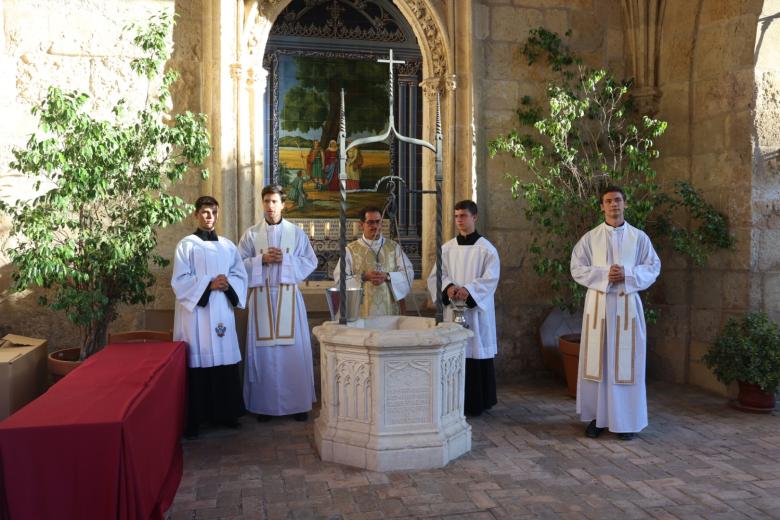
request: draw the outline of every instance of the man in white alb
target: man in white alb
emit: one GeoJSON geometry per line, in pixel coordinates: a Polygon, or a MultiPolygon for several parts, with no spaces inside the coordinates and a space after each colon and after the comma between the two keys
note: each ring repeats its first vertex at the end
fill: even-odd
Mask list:
{"type": "Polygon", "coordinates": [[[297,286],[317,268],[317,258],[304,231],[294,224],[282,218],[285,194],[281,186],[271,185],[262,189],[264,217],[260,222],[246,231],[239,242],[239,250],[249,277],[249,309],[244,386],[244,398],[247,409],[257,415],[258,421],[265,422],[273,416],[292,415],[299,421],[305,421],[316,399],[309,328],[304,300],[297,286]]]}
{"type": "Polygon", "coordinates": [[[246,301],[247,274],[236,247],[230,240],[217,236],[215,229],[219,207],[217,201],[208,195],[196,199],[194,216],[197,223],[196,231],[180,241],[176,247],[171,285],[176,297],[173,339],[187,342],[188,376],[188,405],[185,435],[190,438],[198,436],[200,423],[208,421],[233,428],[239,427],[238,418],[245,413],[238,364],[241,359],[234,317],[234,307],[244,308],[246,301]]]}
{"type": "MultiPolygon", "coordinates": [[[[347,287],[363,287],[363,300],[360,317],[404,314],[405,309],[404,298],[409,294],[414,275],[413,266],[399,244],[381,235],[382,220],[381,210],[373,206],[367,206],[359,211],[360,226],[362,231],[362,237],[347,245],[346,256],[347,287]]],[[[340,280],[340,264],[337,265],[333,275],[337,286],[340,280]]]]}
{"type": "MultiPolygon", "coordinates": [[[[478,212],[477,204],[470,200],[462,200],[455,205],[454,216],[458,235],[442,246],[442,301],[446,306],[444,320],[452,321],[452,302],[464,302],[466,307],[464,314],[467,324],[474,334],[466,346],[465,402],[464,407],[466,415],[477,416],[497,403],[494,357],[497,353],[494,296],[500,276],[500,263],[498,254],[494,246],[476,231],[478,212]]],[[[428,276],[428,287],[432,300],[436,300],[436,267],[428,276]]]]}
{"type": "Polygon", "coordinates": [[[585,432],[587,437],[596,438],[607,428],[622,440],[630,440],[648,424],[645,382],[646,347],[646,326],[639,292],[653,284],[660,272],[660,261],[647,234],[624,221],[626,198],[623,189],[610,185],[602,190],[600,200],[605,222],[586,233],[575,246],[571,259],[571,274],[576,282],[587,287],[582,328],[576,408],[584,422],[589,422],[585,432]]]}

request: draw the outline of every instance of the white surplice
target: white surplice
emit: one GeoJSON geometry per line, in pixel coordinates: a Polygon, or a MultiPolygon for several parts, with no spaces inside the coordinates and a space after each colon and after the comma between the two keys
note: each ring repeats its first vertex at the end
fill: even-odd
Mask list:
{"type": "MultiPolygon", "coordinates": [[[[384,259],[380,253],[380,262],[383,266],[381,272],[388,272],[390,276],[389,284],[391,293],[395,301],[400,301],[408,295],[411,289],[411,284],[414,279],[414,270],[411,262],[398,243],[390,241],[394,244],[393,251],[393,259],[384,259]],[[392,265],[394,270],[388,270],[388,265],[392,265]]],[[[385,244],[386,239],[381,236],[375,240],[371,240],[364,237],[350,244],[350,246],[366,248],[375,255],[385,244]]],[[[354,276],[347,274],[347,288],[360,288],[363,283],[360,278],[361,272],[354,276]]],[[[353,262],[351,250],[347,247],[345,260],[346,272],[353,273],[353,262]]],[[[336,287],[340,281],[340,262],[337,262],[333,275],[336,287]]],[[[369,301],[368,308],[372,307],[369,301]]]]}
{"type": "MultiPolygon", "coordinates": [[[[316,401],[310,335],[304,299],[300,291],[296,291],[294,332],[296,341],[291,345],[256,346],[255,329],[255,299],[250,297],[247,333],[247,350],[244,383],[244,398],[246,409],[254,413],[278,416],[306,412],[312,409],[312,403],[316,401]]],[[[295,245],[292,253],[284,253],[281,263],[264,265],[255,248],[256,234],[265,228],[268,246],[281,247],[283,225],[256,225],[246,230],[239,243],[239,252],[248,273],[250,290],[269,284],[271,302],[276,302],[280,284],[299,284],[316,269],[318,261],[305,232],[296,226],[289,227],[295,234],[295,245]]],[[[272,305],[273,318],[275,323],[277,308],[272,305]]]]}
{"type": "MultiPolygon", "coordinates": [[[[576,409],[583,421],[589,422],[595,419],[597,427],[606,428],[615,433],[637,433],[648,425],[645,383],[646,357],[646,326],[639,292],[653,284],[660,273],[660,260],[646,234],[627,223],[615,228],[603,223],[584,235],[573,249],[571,260],[571,274],[576,282],[588,288],[588,298],[595,298],[598,294],[606,304],[606,326],[604,330],[605,345],[602,362],[604,369],[600,382],[584,378],[585,358],[581,351],[580,360],[576,409]],[[634,384],[621,384],[616,381],[615,331],[618,301],[626,296],[633,299],[636,322],[633,366],[634,384]],[[631,245],[636,253],[632,266],[624,265],[625,277],[624,283],[611,283],[608,279],[609,265],[622,263],[627,233],[636,234],[636,243],[631,245]],[[596,250],[606,250],[606,265],[600,265],[594,258],[596,250]]],[[[582,331],[584,339],[588,323],[584,317],[582,331]]]]}
{"type": "Polygon", "coordinates": [[[221,291],[211,291],[206,307],[197,306],[198,302],[213,278],[221,274],[227,277],[239,300],[238,307],[243,309],[246,303],[247,275],[236,247],[231,241],[221,236],[217,241],[205,241],[193,234],[181,240],[177,245],[173,264],[172,287],[176,297],[173,339],[188,343],[188,366],[192,368],[204,368],[238,363],[241,359],[235,324],[233,308],[225,293],[221,291]]]}
{"type": "MultiPolygon", "coordinates": [[[[497,350],[494,298],[500,275],[500,261],[497,251],[493,245],[482,236],[472,245],[459,245],[456,238],[451,239],[442,246],[442,291],[451,284],[466,288],[478,306],[471,309],[466,309],[464,314],[467,322],[474,335],[468,342],[466,349],[466,357],[473,359],[489,359],[496,356],[497,350]]],[[[427,280],[428,289],[432,300],[436,302],[436,267],[434,266],[427,280]]],[[[444,307],[444,321],[452,321],[452,304],[444,307]]]]}

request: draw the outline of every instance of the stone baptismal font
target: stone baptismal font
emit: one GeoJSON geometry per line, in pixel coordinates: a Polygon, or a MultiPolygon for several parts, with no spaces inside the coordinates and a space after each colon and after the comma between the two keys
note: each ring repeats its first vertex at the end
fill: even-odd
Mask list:
{"type": "Polygon", "coordinates": [[[454,323],[437,323],[431,318],[396,316],[357,319],[345,325],[329,321],[313,330],[320,343],[322,408],[315,425],[315,443],[322,459],[376,471],[439,468],[471,449],[471,428],[464,416],[465,344],[473,332],[454,323]]]}

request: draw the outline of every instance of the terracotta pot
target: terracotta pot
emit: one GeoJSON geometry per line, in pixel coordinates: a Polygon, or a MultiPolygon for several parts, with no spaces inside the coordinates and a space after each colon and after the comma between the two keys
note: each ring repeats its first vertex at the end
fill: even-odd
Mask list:
{"type": "Polygon", "coordinates": [[[776,404],[774,393],[768,393],[763,391],[758,385],[741,381],[738,381],[739,393],[736,401],[732,403],[732,406],[743,411],[755,413],[771,413],[774,409],[776,404]]]}
{"type": "Polygon", "coordinates": [[[563,381],[565,381],[565,375],[563,364],[562,355],[560,351],[559,337],[563,335],[578,333],[581,331],[582,323],[582,312],[570,313],[562,310],[555,306],[545,318],[539,329],[539,338],[541,349],[541,355],[545,368],[549,370],[553,375],[563,381]]]}
{"type": "Polygon", "coordinates": [[[51,376],[52,384],[56,382],[76,368],[83,362],[79,360],[81,348],[68,348],[53,352],[48,355],[47,365],[51,376]]]}
{"type": "Polygon", "coordinates": [[[567,334],[559,337],[559,348],[562,355],[563,365],[567,383],[568,395],[576,399],[577,391],[580,344],[581,334],[567,334]]]}

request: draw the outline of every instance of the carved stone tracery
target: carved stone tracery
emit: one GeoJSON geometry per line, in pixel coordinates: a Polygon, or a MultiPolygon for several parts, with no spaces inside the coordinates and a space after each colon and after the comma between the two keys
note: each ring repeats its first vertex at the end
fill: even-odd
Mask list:
{"type": "MultiPolygon", "coordinates": [[[[421,42],[427,47],[429,54],[432,74],[432,78],[455,78],[449,69],[447,58],[447,51],[443,33],[440,28],[435,16],[426,0],[393,0],[396,5],[402,6],[412,13],[413,19],[408,20],[412,26],[416,25],[422,33],[421,42]]],[[[256,1],[257,5],[258,18],[273,19],[288,3],[281,0],[252,0],[244,5],[248,7],[256,1]]],[[[441,89],[441,93],[455,89],[454,79],[449,82],[445,79],[446,87],[441,89]]],[[[258,24],[253,19],[250,23],[258,24]]],[[[249,28],[245,27],[245,31],[249,28]]]]}
{"type": "Polygon", "coordinates": [[[381,4],[362,0],[309,0],[297,4],[297,10],[291,10],[292,5],[286,8],[282,19],[278,19],[271,29],[272,35],[303,37],[348,39],[387,42],[405,42],[407,38],[395,21],[392,15],[385,10],[381,4]],[[325,23],[317,25],[306,21],[313,10],[318,7],[327,10],[329,16],[325,23]],[[353,16],[342,16],[346,13],[353,16]]]}
{"type": "Polygon", "coordinates": [[[463,352],[447,358],[443,358],[441,362],[441,390],[442,394],[441,403],[441,416],[444,417],[454,413],[460,413],[460,401],[462,373],[464,365],[463,352]]]}
{"type": "Polygon", "coordinates": [[[370,366],[364,361],[353,359],[347,359],[339,362],[335,370],[335,381],[336,385],[333,391],[332,401],[335,405],[337,416],[365,422],[370,420],[371,410],[371,393],[370,366]]]}
{"type": "Polygon", "coordinates": [[[427,78],[423,80],[420,84],[421,87],[425,96],[430,99],[435,99],[436,95],[439,94],[443,95],[448,92],[454,91],[457,85],[455,74],[427,78]]]}
{"type": "Polygon", "coordinates": [[[434,17],[424,0],[404,0],[404,2],[410,9],[413,13],[423,34],[431,55],[431,60],[433,75],[435,77],[443,77],[448,75],[445,44],[441,33],[434,17]]]}

